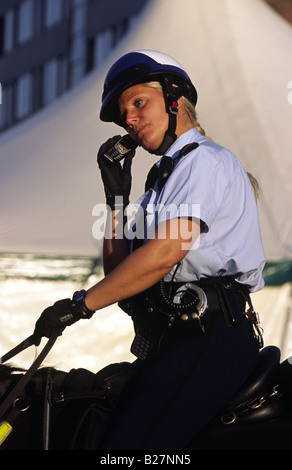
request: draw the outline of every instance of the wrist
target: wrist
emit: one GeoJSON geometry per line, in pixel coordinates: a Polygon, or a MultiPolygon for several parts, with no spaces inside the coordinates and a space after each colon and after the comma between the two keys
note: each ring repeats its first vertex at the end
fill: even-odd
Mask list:
{"type": "Polygon", "coordinates": [[[120,210],[125,208],[129,203],[129,197],[121,196],[108,196],[106,199],[106,203],[110,208],[112,210],[120,210]]]}
{"type": "Polygon", "coordinates": [[[72,299],[78,306],[81,310],[82,313],[85,318],[91,318],[95,312],[95,311],[89,309],[86,304],[85,299],[86,295],[86,291],[83,289],[84,290],[76,291],[74,294],[72,299]]]}

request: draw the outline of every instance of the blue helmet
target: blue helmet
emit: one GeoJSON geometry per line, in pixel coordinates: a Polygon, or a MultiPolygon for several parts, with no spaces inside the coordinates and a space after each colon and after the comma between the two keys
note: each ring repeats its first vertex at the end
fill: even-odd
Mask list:
{"type": "MultiPolygon", "coordinates": [[[[197,92],[188,75],[179,63],[168,55],[159,52],[148,50],[137,50],[124,55],[115,62],[107,73],[104,84],[104,88],[102,98],[102,104],[100,114],[100,120],[108,122],[114,122],[119,125],[122,125],[119,114],[118,107],[118,99],[121,93],[126,89],[136,84],[154,80],[160,82],[164,91],[165,99],[170,93],[176,95],[176,98],[183,96],[187,97],[195,106],[197,102],[197,92]],[[175,88],[171,87],[175,84],[175,88]]],[[[167,112],[169,107],[167,102],[167,112]]]]}
{"type": "Polygon", "coordinates": [[[179,63],[171,57],[163,53],[149,50],[137,50],[124,55],[114,63],[108,72],[105,79],[100,116],[100,120],[108,122],[114,122],[124,128],[124,123],[121,121],[118,104],[118,99],[121,93],[128,88],[137,84],[152,81],[157,81],[161,83],[165,101],[166,111],[169,116],[169,122],[167,131],[159,148],[151,152],[160,155],[164,154],[171,145],[177,139],[176,132],[178,105],[178,101],[179,97],[184,96],[195,106],[197,102],[197,92],[188,75],[179,63]]]}

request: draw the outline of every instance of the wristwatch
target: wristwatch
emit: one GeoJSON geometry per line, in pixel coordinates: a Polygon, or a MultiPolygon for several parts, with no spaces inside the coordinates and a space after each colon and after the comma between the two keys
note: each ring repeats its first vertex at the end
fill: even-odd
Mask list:
{"type": "Polygon", "coordinates": [[[72,300],[77,303],[80,307],[82,311],[85,315],[83,315],[87,318],[91,318],[95,311],[90,310],[86,305],[85,300],[86,295],[86,291],[83,289],[79,291],[77,291],[75,292],[72,300]]]}

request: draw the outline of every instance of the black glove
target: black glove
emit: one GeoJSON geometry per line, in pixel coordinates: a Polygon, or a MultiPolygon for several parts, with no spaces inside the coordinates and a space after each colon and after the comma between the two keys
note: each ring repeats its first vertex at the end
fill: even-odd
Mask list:
{"type": "Polygon", "coordinates": [[[59,330],[61,335],[65,328],[76,322],[82,318],[87,319],[91,318],[94,312],[84,307],[84,303],[69,299],[58,300],[53,306],[51,306],[45,309],[36,323],[34,332],[31,338],[32,342],[37,346],[39,345],[42,337],[46,337],[50,338],[54,330],[59,330]]]}
{"type": "Polygon", "coordinates": [[[118,160],[113,165],[109,166],[104,156],[107,150],[115,144],[122,137],[119,135],[111,138],[100,147],[97,157],[97,161],[100,169],[105,190],[106,202],[113,210],[115,207],[115,196],[122,196],[122,203],[124,206],[128,205],[132,181],[131,170],[132,160],[135,154],[135,150],[131,150],[124,159],[123,167],[118,160]]]}

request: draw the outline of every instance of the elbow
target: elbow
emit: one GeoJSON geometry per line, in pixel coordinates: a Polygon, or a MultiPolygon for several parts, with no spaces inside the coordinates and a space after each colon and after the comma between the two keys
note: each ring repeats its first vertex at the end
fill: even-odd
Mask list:
{"type": "Polygon", "coordinates": [[[175,247],[169,246],[162,246],[158,252],[156,254],[156,269],[160,271],[164,275],[171,271],[176,264],[182,260],[187,253],[187,251],[179,250],[173,248],[175,247]]]}

